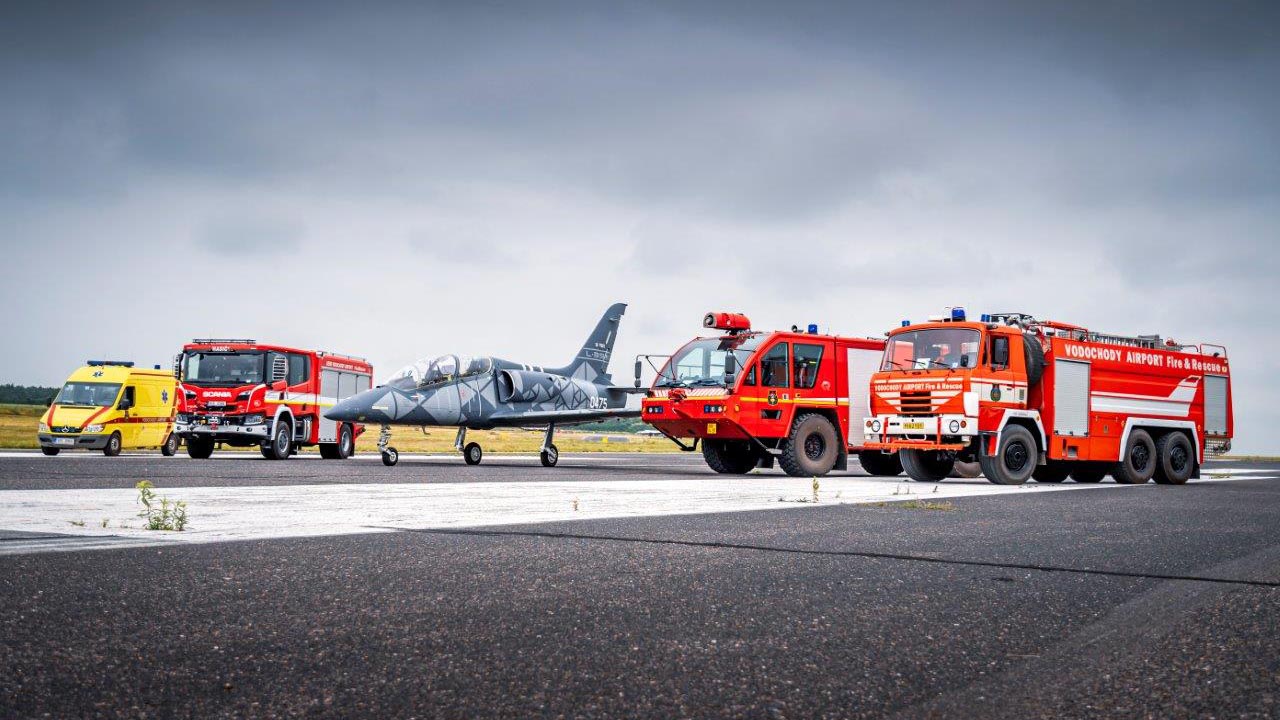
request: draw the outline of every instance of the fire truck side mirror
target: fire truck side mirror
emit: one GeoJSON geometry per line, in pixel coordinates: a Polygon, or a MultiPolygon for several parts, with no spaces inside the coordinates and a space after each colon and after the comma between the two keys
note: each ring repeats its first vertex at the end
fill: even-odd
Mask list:
{"type": "Polygon", "coordinates": [[[737,370],[736,356],[731,351],[725,355],[724,372],[724,376],[726,387],[731,388],[733,386],[737,370]]]}
{"type": "Polygon", "coordinates": [[[638,359],[635,361],[634,372],[634,385],[637,389],[641,387],[642,361],[638,359]]]}

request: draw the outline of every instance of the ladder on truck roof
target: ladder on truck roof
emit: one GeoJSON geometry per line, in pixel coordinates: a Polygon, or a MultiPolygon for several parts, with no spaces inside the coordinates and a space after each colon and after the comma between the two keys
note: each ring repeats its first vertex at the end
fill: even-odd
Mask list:
{"type": "Polygon", "coordinates": [[[1147,335],[1127,336],[1092,332],[1085,328],[1055,321],[1041,321],[1026,313],[994,313],[989,316],[992,322],[1014,325],[1028,330],[1039,329],[1051,336],[1067,337],[1078,341],[1127,346],[1148,349],[1183,349],[1181,345],[1165,345],[1160,335],[1147,335]]]}

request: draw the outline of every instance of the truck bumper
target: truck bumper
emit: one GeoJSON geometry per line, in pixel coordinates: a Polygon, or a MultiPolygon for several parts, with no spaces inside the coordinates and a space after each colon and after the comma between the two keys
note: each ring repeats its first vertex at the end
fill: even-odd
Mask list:
{"type": "Polygon", "coordinates": [[[110,434],[101,434],[91,435],[87,434],[69,435],[58,435],[39,433],[38,440],[41,447],[54,448],[65,450],[79,449],[94,450],[101,450],[106,446],[110,438],[110,434]]]}
{"type": "Polygon", "coordinates": [[[268,439],[271,435],[269,422],[260,424],[247,426],[222,424],[215,427],[201,424],[175,424],[174,431],[178,436],[184,439],[199,438],[206,438],[218,441],[228,440],[245,442],[250,441],[262,441],[268,439]]]}
{"type": "Polygon", "coordinates": [[[962,450],[969,446],[973,438],[979,435],[978,418],[957,414],[945,414],[936,416],[879,415],[872,418],[864,428],[864,447],[871,449],[888,450],[915,449],[946,450],[962,450]]]}

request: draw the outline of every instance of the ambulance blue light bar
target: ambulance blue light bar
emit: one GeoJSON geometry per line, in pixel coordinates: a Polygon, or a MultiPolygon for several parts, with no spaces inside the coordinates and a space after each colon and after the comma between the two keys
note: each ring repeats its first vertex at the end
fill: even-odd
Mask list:
{"type": "Polygon", "coordinates": [[[130,361],[98,360],[88,360],[86,364],[93,367],[110,366],[134,367],[134,362],[130,361]]]}

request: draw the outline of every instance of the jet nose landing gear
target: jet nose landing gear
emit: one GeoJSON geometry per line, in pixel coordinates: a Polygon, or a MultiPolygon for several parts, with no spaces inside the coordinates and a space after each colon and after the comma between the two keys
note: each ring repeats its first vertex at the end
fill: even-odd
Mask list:
{"type": "Polygon", "coordinates": [[[389,425],[382,423],[378,440],[378,446],[383,464],[390,467],[396,465],[398,461],[398,453],[396,449],[388,445],[391,435],[389,425]]]}

